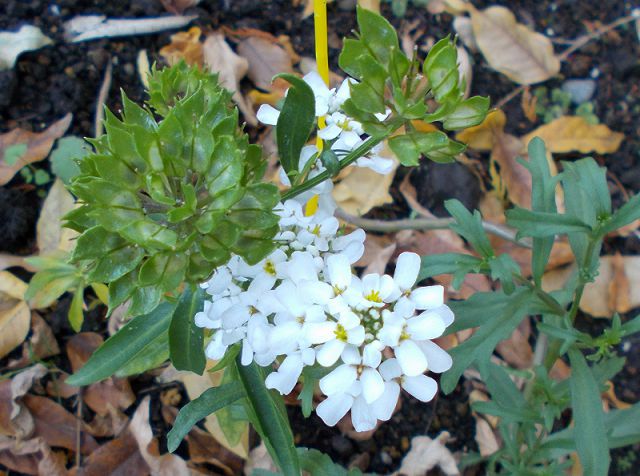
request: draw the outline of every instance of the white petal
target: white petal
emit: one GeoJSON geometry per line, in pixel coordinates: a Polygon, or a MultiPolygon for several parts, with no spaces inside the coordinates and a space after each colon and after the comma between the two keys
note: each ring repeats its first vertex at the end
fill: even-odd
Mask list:
{"type": "Polygon", "coordinates": [[[358,326],[347,331],[347,341],[351,344],[358,346],[364,342],[365,336],[365,330],[363,326],[358,326]]]}
{"type": "Polygon", "coordinates": [[[346,344],[343,342],[336,339],[327,342],[318,349],[316,357],[317,361],[321,366],[326,367],[330,367],[339,359],[342,352],[346,344]]]}
{"type": "Polygon", "coordinates": [[[241,356],[241,364],[245,366],[249,365],[252,362],[254,354],[253,350],[247,339],[244,339],[242,343],[241,356]]]}
{"type": "Polygon", "coordinates": [[[404,374],[408,376],[414,376],[422,374],[427,368],[427,360],[424,354],[415,342],[411,340],[404,340],[400,345],[394,348],[395,355],[404,374]]]}
{"type": "Polygon", "coordinates": [[[319,304],[327,304],[334,294],[332,286],[324,282],[312,280],[306,280],[300,282],[298,285],[298,290],[305,299],[312,303],[319,304]]]}
{"type": "Polygon", "coordinates": [[[327,342],[335,338],[336,322],[324,321],[326,322],[314,322],[305,324],[304,328],[309,342],[313,344],[319,344],[327,342]]]}
{"type": "Polygon", "coordinates": [[[334,394],[341,393],[353,383],[357,378],[357,372],[355,366],[344,364],[338,367],[321,379],[320,378],[319,385],[321,390],[325,395],[330,396],[334,394]]]}
{"type": "Polygon", "coordinates": [[[380,277],[380,297],[384,300],[395,300],[400,295],[400,291],[397,286],[392,277],[386,274],[380,277]]]}
{"type": "Polygon", "coordinates": [[[415,303],[411,300],[405,296],[401,296],[397,301],[393,309],[396,314],[403,317],[407,318],[413,316],[415,312],[415,303]]]}
{"type": "Polygon", "coordinates": [[[400,377],[402,373],[400,366],[395,358],[390,358],[381,363],[379,367],[379,371],[384,379],[387,381],[400,377]]]}
{"type": "Polygon", "coordinates": [[[256,114],[257,119],[264,124],[276,126],[280,113],[281,112],[270,105],[266,104],[261,105],[256,114]]]}
{"type": "Polygon", "coordinates": [[[443,305],[439,307],[432,310],[433,312],[437,312],[440,316],[447,327],[453,323],[455,318],[453,311],[446,305],[443,305]]]}
{"type": "Polygon", "coordinates": [[[438,313],[426,311],[417,316],[407,320],[407,330],[414,340],[419,340],[434,339],[441,336],[445,329],[445,325],[438,313]]]}
{"type": "Polygon", "coordinates": [[[336,124],[331,124],[324,128],[319,130],[317,135],[324,140],[331,140],[336,138],[343,130],[336,124]]]}
{"type": "Polygon", "coordinates": [[[337,394],[322,401],[316,408],[316,413],[324,422],[327,426],[334,426],[351,408],[354,400],[351,395],[343,394],[337,394]]]}
{"type": "Polygon", "coordinates": [[[365,248],[362,242],[353,241],[348,244],[341,252],[343,254],[347,257],[350,263],[352,264],[356,262],[361,258],[364,253],[365,248]]]}
{"type": "Polygon", "coordinates": [[[279,353],[279,354],[283,354],[288,351],[295,350],[297,346],[297,340],[301,333],[301,325],[296,321],[290,321],[275,326],[270,333],[270,348],[279,353]]]}
{"type": "Polygon", "coordinates": [[[322,77],[315,71],[311,71],[302,78],[311,88],[315,96],[319,96],[321,97],[328,98],[331,93],[328,87],[322,77]]]}
{"type": "Polygon", "coordinates": [[[377,423],[377,419],[373,413],[371,408],[362,396],[356,398],[351,409],[351,418],[354,429],[358,432],[368,431],[374,429],[377,423]]]}
{"type": "Polygon", "coordinates": [[[411,293],[410,298],[416,305],[416,309],[433,309],[442,306],[444,302],[444,288],[440,285],[434,285],[432,286],[422,287],[414,289],[411,293]]]}
{"type": "Polygon", "coordinates": [[[214,336],[207,346],[205,353],[208,358],[214,360],[218,360],[222,358],[226,352],[227,346],[222,343],[223,331],[217,331],[214,336]]]}
{"type": "Polygon", "coordinates": [[[429,372],[442,373],[450,369],[452,365],[452,359],[450,355],[433,342],[427,340],[419,343],[419,345],[427,359],[429,372]]]}
{"type": "Polygon", "coordinates": [[[402,331],[402,326],[391,323],[392,324],[384,324],[382,328],[377,332],[377,337],[384,345],[394,347],[398,345],[399,341],[402,331]]]}
{"type": "Polygon", "coordinates": [[[373,368],[376,368],[380,365],[382,356],[381,351],[382,346],[378,341],[368,344],[364,346],[362,360],[363,365],[373,368]]]}
{"type": "Polygon", "coordinates": [[[267,388],[278,390],[283,396],[291,393],[299,378],[303,368],[303,363],[300,356],[294,354],[286,357],[281,364],[276,372],[272,372],[266,379],[265,381],[267,388]]]}
{"type": "Polygon", "coordinates": [[[384,391],[384,381],[378,371],[371,368],[365,368],[360,376],[360,380],[362,384],[363,396],[368,404],[372,403],[380,397],[384,391]]]}
{"type": "Polygon", "coordinates": [[[408,377],[404,377],[402,381],[402,387],[410,394],[419,400],[425,402],[432,400],[437,392],[437,384],[435,380],[424,375],[417,375],[419,376],[408,377]]]}
{"type": "Polygon", "coordinates": [[[326,261],[327,265],[327,272],[330,283],[335,286],[341,289],[345,289],[351,282],[352,276],[352,272],[350,263],[347,257],[342,254],[333,254],[328,257],[326,261]]]}
{"type": "Polygon", "coordinates": [[[363,293],[365,296],[370,294],[373,290],[379,292],[380,288],[380,282],[381,278],[379,274],[373,273],[365,275],[362,279],[362,283],[363,293]]]}
{"type": "Polygon", "coordinates": [[[399,255],[396,264],[396,268],[394,274],[394,280],[401,290],[405,291],[412,288],[415,284],[421,265],[421,259],[418,254],[410,252],[404,252],[399,255]]]}
{"type": "Polygon", "coordinates": [[[344,363],[354,366],[358,366],[362,363],[362,359],[359,348],[353,345],[346,345],[342,353],[341,354],[341,358],[344,363]]]}
{"type": "Polygon", "coordinates": [[[386,421],[390,419],[397,404],[400,392],[400,386],[394,381],[385,382],[385,388],[383,394],[374,402],[370,405],[372,412],[378,420],[386,421]]]}

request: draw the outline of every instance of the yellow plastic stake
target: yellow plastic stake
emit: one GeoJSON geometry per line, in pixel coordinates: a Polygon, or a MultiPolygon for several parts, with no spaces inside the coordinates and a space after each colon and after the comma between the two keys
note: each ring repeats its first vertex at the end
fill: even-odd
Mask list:
{"type": "MultiPolygon", "coordinates": [[[[319,74],[322,78],[327,86],[329,86],[328,44],[327,14],[326,5],[326,0],[314,0],[314,20],[316,61],[319,74]]],[[[326,125],[324,116],[318,119],[318,125],[321,130],[326,125]]],[[[322,140],[318,139],[317,142],[318,147],[321,151],[322,145],[322,140]]]]}

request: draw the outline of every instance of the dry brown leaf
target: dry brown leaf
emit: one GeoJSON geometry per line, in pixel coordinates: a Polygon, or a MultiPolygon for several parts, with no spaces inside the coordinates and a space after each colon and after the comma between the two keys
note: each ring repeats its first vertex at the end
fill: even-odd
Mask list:
{"type": "Polygon", "coordinates": [[[36,380],[47,374],[47,368],[40,364],[37,364],[19,373],[12,379],[0,382],[0,434],[14,436],[20,439],[28,438],[33,433],[34,427],[34,420],[32,416],[22,403],[20,399],[26,394],[36,380]]]}
{"type": "Polygon", "coordinates": [[[605,400],[612,405],[617,409],[627,409],[633,406],[632,405],[619,399],[616,394],[613,382],[607,380],[607,389],[604,393],[603,396],[605,400]]]}
{"type": "Polygon", "coordinates": [[[8,254],[6,253],[0,253],[0,270],[4,270],[8,268],[15,267],[22,267],[28,271],[33,272],[38,271],[34,267],[26,263],[25,258],[28,257],[8,254]]]}
{"type": "Polygon", "coordinates": [[[131,420],[129,429],[135,440],[142,457],[149,467],[153,476],[190,476],[191,473],[185,461],[177,455],[169,453],[160,456],[159,452],[157,442],[153,437],[153,433],[149,421],[150,397],[146,396],[142,401],[136,410],[131,420]]]}
{"type": "Polygon", "coordinates": [[[257,122],[254,112],[240,92],[240,81],[247,73],[249,66],[246,59],[236,54],[227,43],[223,34],[219,33],[214,33],[207,36],[203,46],[204,60],[204,64],[209,71],[219,74],[219,80],[222,86],[233,92],[233,99],[241,110],[247,123],[256,126],[257,122]]]}
{"type": "Polygon", "coordinates": [[[538,116],[537,118],[536,108],[538,97],[531,94],[530,88],[525,88],[521,97],[521,108],[525,116],[529,121],[533,123],[537,122],[538,116]]]}
{"type": "Polygon", "coordinates": [[[373,11],[377,13],[380,13],[380,0],[358,0],[358,5],[363,8],[373,11]]]}
{"type": "Polygon", "coordinates": [[[56,179],[45,200],[37,224],[37,243],[40,256],[52,253],[58,250],[67,251],[71,251],[75,245],[75,239],[79,233],[63,226],[63,217],[74,208],[75,200],[64,184],[60,179],[56,179]]]}
{"type": "Polygon", "coordinates": [[[533,352],[528,340],[528,335],[521,327],[517,327],[512,333],[510,337],[498,343],[496,349],[503,359],[512,366],[521,369],[531,368],[533,358],[533,352]]]}
{"type": "Polygon", "coordinates": [[[244,469],[244,474],[249,475],[253,474],[257,470],[262,470],[270,472],[277,472],[278,470],[263,441],[258,446],[252,449],[248,456],[244,469]]]}
{"type": "Polygon", "coordinates": [[[72,114],[70,113],[53,124],[43,131],[36,133],[21,129],[14,129],[4,134],[0,134],[0,186],[9,182],[20,169],[29,164],[40,161],[47,157],[52,147],[55,140],[63,136],[70,124],[72,119],[72,114]],[[18,159],[14,165],[8,165],[3,159],[6,151],[12,146],[25,144],[28,148],[18,159]]]}
{"type": "Polygon", "coordinates": [[[396,249],[397,245],[393,237],[386,235],[379,236],[371,234],[367,234],[364,244],[364,252],[361,258],[354,265],[360,267],[365,267],[363,275],[371,273],[384,274],[387,265],[396,249]]]}
{"type": "Polygon", "coordinates": [[[480,417],[476,417],[476,427],[475,440],[478,444],[480,455],[486,457],[494,453],[500,449],[500,446],[496,435],[490,424],[484,419],[480,417]]]}
{"type": "Polygon", "coordinates": [[[29,332],[31,320],[31,312],[28,305],[23,299],[24,293],[27,287],[25,283],[10,273],[5,271],[0,271],[0,357],[4,357],[23,342],[29,332]]]}
{"type": "MultiPolygon", "coordinates": [[[[52,447],[60,447],[75,451],[77,443],[77,436],[78,422],[77,418],[61,406],[49,398],[28,394],[23,397],[23,402],[26,408],[33,417],[34,421],[34,430],[33,435],[37,437],[41,437],[52,447]]],[[[95,440],[86,430],[84,423],[81,422],[80,448],[81,454],[88,454],[95,450],[98,446],[95,440]]]]}
{"type": "Polygon", "coordinates": [[[144,476],[149,474],[150,469],[140,453],[135,440],[131,433],[127,431],[122,435],[104,444],[91,453],[83,463],[81,470],[72,472],[72,476],[144,476]]]}
{"type": "Polygon", "coordinates": [[[612,131],[605,124],[589,124],[582,116],[562,116],[547,124],[541,126],[522,138],[526,146],[533,137],[539,137],[544,140],[547,150],[553,153],[564,153],[575,151],[583,153],[596,152],[602,154],[616,152],[624,138],[624,134],[612,131]]]}
{"type": "Polygon", "coordinates": [[[51,329],[45,320],[37,312],[31,312],[31,337],[24,343],[22,351],[22,357],[9,363],[9,368],[22,368],[37,360],[41,360],[59,354],[60,350],[56,339],[51,329]]]}
{"type": "Polygon", "coordinates": [[[426,436],[419,436],[412,438],[410,450],[403,459],[400,469],[392,475],[419,476],[423,476],[430,470],[438,466],[446,476],[456,476],[460,474],[456,461],[450,450],[446,448],[445,444],[450,438],[449,432],[443,432],[434,439],[426,436]]]}
{"type": "MultiPolygon", "coordinates": [[[[125,410],[135,402],[135,397],[127,379],[112,377],[111,378],[92,384],[86,388],[83,394],[83,400],[91,409],[100,415],[104,416],[110,414],[110,407],[117,409],[125,410]]],[[[90,332],[84,332],[74,335],[67,343],[66,350],[73,372],[76,372],[82,367],[97,348],[103,343],[103,339],[99,334],[90,332]]]]}
{"type": "Polygon", "coordinates": [[[203,45],[200,40],[203,31],[198,27],[192,27],[186,32],[178,32],[170,37],[171,42],[160,49],[159,53],[165,59],[170,66],[179,63],[182,59],[189,65],[196,65],[202,68],[204,61],[203,45]]]}
{"type": "Polygon", "coordinates": [[[65,467],[66,463],[66,459],[64,454],[52,451],[45,441],[41,438],[35,438],[25,441],[20,441],[4,437],[0,437],[0,464],[8,468],[21,473],[44,476],[67,476],[68,473],[65,467]]]}
{"type": "Polygon", "coordinates": [[[456,140],[465,143],[472,149],[480,151],[490,151],[494,146],[497,136],[503,133],[506,122],[506,117],[503,111],[499,109],[493,109],[486,117],[482,123],[477,126],[471,127],[459,132],[456,136],[456,140]]]}
{"type": "Polygon", "coordinates": [[[164,8],[170,13],[177,15],[181,15],[185,10],[198,4],[201,0],[160,0],[164,8]]]}
{"type": "Polygon", "coordinates": [[[542,82],[556,75],[560,69],[560,60],[555,56],[551,41],[546,37],[517,22],[513,13],[505,7],[493,6],[481,11],[474,8],[471,4],[467,4],[467,8],[470,13],[474,35],[479,48],[485,58],[491,67],[505,75],[517,83],[526,85],[542,82]]]}
{"type": "MultiPolygon", "coordinates": [[[[601,256],[599,273],[594,282],[586,285],[580,305],[582,311],[598,318],[611,318],[615,312],[625,313],[632,309],[640,306],[640,256],[601,256]]],[[[547,291],[561,289],[575,271],[575,265],[545,273],[543,280],[543,288],[547,291]]]]}
{"type": "Polygon", "coordinates": [[[272,79],[276,74],[283,73],[293,73],[292,57],[279,44],[260,37],[254,36],[242,40],[237,46],[238,54],[243,57],[248,61],[248,76],[258,88],[267,91],[272,90],[272,79]]]}
{"type": "Polygon", "coordinates": [[[457,34],[460,39],[462,40],[463,44],[473,52],[477,52],[479,48],[476,42],[470,17],[460,16],[455,16],[453,23],[453,27],[457,34]]]}

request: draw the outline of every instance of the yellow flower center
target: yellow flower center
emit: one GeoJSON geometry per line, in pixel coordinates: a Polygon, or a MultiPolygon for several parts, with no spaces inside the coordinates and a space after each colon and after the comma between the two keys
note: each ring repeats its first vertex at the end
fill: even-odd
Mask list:
{"type": "Polygon", "coordinates": [[[372,302],[378,303],[382,303],[382,300],[380,296],[380,292],[377,290],[372,290],[370,293],[365,296],[365,300],[366,299],[372,302]]]}
{"type": "Polygon", "coordinates": [[[276,269],[275,265],[271,260],[267,260],[264,265],[263,268],[265,272],[273,276],[277,275],[276,274],[276,269]]]}
{"type": "Polygon", "coordinates": [[[348,337],[346,329],[340,324],[337,324],[337,326],[334,332],[335,335],[337,339],[343,342],[347,342],[348,337]]]}
{"type": "Polygon", "coordinates": [[[320,224],[316,224],[314,228],[310,230],[311,233],[317,236],[320,236],[320,232],[321,228],[320,229],[320,224]]]}

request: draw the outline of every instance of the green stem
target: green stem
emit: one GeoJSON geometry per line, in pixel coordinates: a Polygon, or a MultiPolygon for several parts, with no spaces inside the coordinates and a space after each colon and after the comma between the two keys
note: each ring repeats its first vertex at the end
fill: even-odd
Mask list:
{"type": "Polygon", "coordinates": [[[514,274],[513,277],[515,282],[521,285],[526,286],[533,291],[540,300],[549,306],[553,313],[559,316],[564,316],[567,310],[559,304],[556,299],[543,290],[532,283],[529,280],[518,274],[514,274]]]}

